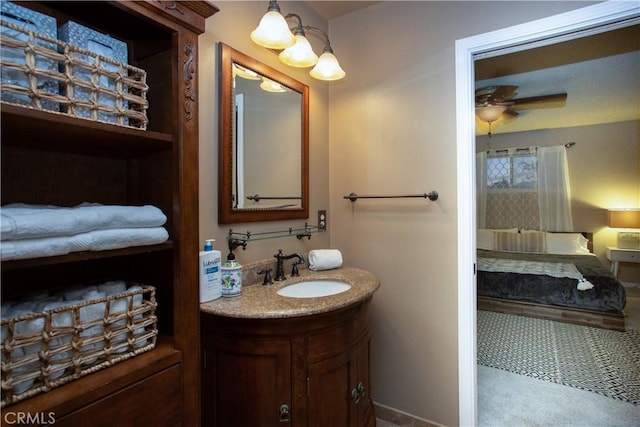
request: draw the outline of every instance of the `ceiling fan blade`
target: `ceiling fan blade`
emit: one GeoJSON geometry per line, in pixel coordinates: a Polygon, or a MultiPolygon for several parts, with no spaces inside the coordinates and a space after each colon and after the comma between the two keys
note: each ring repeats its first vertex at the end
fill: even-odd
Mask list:
{"type": "Polygon", "coordinates": [[[512,85],[505,85],[503,86],[491,86],[480,88],[475,91],[475,99],[476,107],[485,107],[489,105],[503,105],[507,106],[511,105],[510,99],[515,93],[518,86],[512,85]]]}
{"type": "Polygon", "coordinates": [[[506,85],[502,86],[497,86],[496,90],[490,95],[489,99],[489,103],[498,103],[510,100],[513,95],[514,95],[516,90],[517,90],[518,86],[512,85],[506,85]]]}
{"type": "Polygon", "coordinates": [[[512,108],[526,109],[529,108],[557,108],[565,105],[567,97],[567,93],[557,93],[559,94],[542,95],[516,99],[512,99],[511,102],[513,102],[512,108]]]}
{"type": "Polygon", "coordinates": [[[510,108],[508,108],[502,115],[506,121],[507,120],[512,119],[518,116],[520,114],[517,112],[510,108]]]}

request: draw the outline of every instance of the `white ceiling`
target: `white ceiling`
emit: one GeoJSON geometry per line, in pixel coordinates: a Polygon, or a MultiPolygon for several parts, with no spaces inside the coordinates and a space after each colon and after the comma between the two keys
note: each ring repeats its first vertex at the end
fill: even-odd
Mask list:
{"type": "MultiPolygon", "coordinates": [[[[519,132],[540,129],[592,125],[640,119],[640,24],[630,27],[544,47],[476,61],[476,88],[497,85],[519,85],[515,98],[566,92],[568,96],[565,105],[557,108],[541,108],[520,110],[517,117],[509,119],[500,119],[492,125],[492,133],[519,132]]],[[[306,1],[310,6],[326,19],[330,20],[378,3],[377,1],[306,1]]],[[[477,120],[477,133],[482,134],[488,132],[488,125],[477,120]]]]}
{"type": "MultiPolygon", "coordinates": [[[[567,93],[566,103],[556,108],[518,109],[519,115],[512,119],[502,118],[492,125],[492,133],[503,133],[610,123],[640,119],[640,25],[528,51],[477,61],[476,88],[497,85],[519,85],[515,98],[561,93],[567,93]]],[[[477,132],[481,134],[488,132],[488,125],[477,120],[477,132]]]]}
{"type": "Polygon", "coordinates": [[[379,2],[377,1],[348,1],[307,1],[311,8],[312,8],[327,20],[330,20],[369,6],[379,2]]]}

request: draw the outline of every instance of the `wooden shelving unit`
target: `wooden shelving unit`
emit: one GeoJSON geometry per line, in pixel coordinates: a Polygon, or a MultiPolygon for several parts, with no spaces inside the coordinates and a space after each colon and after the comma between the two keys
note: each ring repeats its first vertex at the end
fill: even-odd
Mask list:
{"type": "Polygon", "coordinates": [[[129,63],[146,71],[149,88],[148,130],[131,129],[7,104],[1,104],[2,204],[21,203],[72,206],[85,202],[125,205],[155,205],[167,215],[168,242],[157,245],[43,258],[2,262],[2,299],[6,300],[39,290],[53,290],[72,285],[110,280],[129,280],[156,287],[159,340],[154,349],[46,392],[3,408],[3,412],[54,413],[56,425],[175,425],[196,426],[200,424],[200,370],[198,282],[197,259],[199,247],[198,218],[198,128],[197,81],[198,35],[204,31],[205,19],[217,12],[217,8],[206,1],[147,1],[60,2],[50,1],[17,3],[55,17],[60,24],[70,19],[127,42],[129,50],[129,63]]]}

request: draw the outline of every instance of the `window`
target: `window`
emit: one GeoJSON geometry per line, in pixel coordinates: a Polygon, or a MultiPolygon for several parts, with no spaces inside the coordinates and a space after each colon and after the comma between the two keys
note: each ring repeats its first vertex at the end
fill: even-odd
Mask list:
{"type": "Polygon", "coordinates": [[[521,189],[532,190],[536,189],[537,181],[537,159],[535,154],[517,154],[501,153],[487,158],[487,191],[505,189],[521,189]]]}

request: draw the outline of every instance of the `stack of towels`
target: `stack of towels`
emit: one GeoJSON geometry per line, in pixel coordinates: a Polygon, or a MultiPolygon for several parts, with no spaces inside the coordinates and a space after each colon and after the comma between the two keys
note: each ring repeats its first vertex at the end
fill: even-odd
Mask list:
{"type": "MultiPolygon", "coordinates": [[[[74,310],[63,310],[62,307],[81,304],[77,309],[82,327],[78,334],[83,343],[80,353],[84,367],[95,363],[103,353],[107,343],[104,336],[105,318],[110,319],[109,328],[112,332],[110,343],[111,353],[117,354],[147,346],[148,339],[144,337],[145,327],[136,329],[133,334],[135,341],[132,349],[128,342],[127,311],[131,308],[135,310],[143,304],[142,288],[136,285],[128,287],[124,281],[110,281],[99,285],[70,288],[51,295],[47,294],[33,295],[27,300],[1,303],[1,320],[6,320],[48,311],[52,311],[48,351],[50,356],[49,379],[53,380],[62,376],[68,368],[73,366],[73,353],[70,345],[76,332],[73,320],[74,310]],[[119,295],[116,299],[105,301],[105,297],[119,295]],[[110,316],[105,316],[108,307],[110,316]]],[[[30,340],[31,337],[43,337],[45,326],[45,315],[15,322],[13,340],[11,344],[13,361],[24,361],[28,363],[16,363],[14,370],[21,380],[13,383],[13,394],[20,394],[30,389],[39,376],[41,369],[38,353],[43,349],[42,341],[30,340]],[[25,341],[34,343],[24,345],[25,341]],[[34,375],[25,375],[29,371],[34,375]]],[[[8,325],[4,324],[1,329],[1,338],[4,350],[8,336],[8,325]]],[[[142,314],[134,316],[141,318],[142,314]]]]}
{"type": "Polygon", "coordinates": [[[168,233],[163,226],[167,219],[160,209],[151,205],[137,206],[103,205],[95,203],[84,203],[74,207],[63,207],[44,205],[11,204],[3,206],[0,210],[0,234],[1,240],[0,251],[1,261],[62,255],[73,252],[107,250],[135,246],[158,244],[168,240],[168,233]]]}

